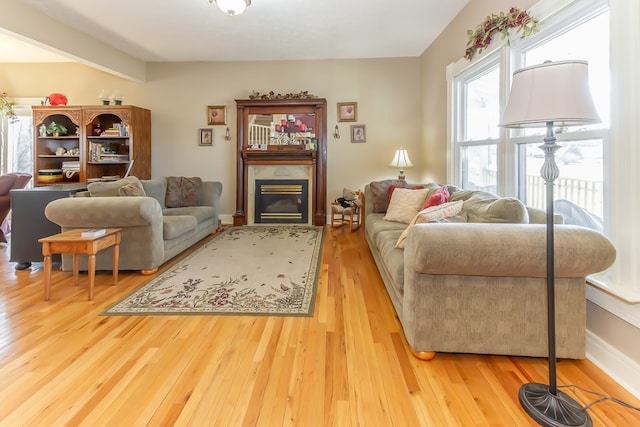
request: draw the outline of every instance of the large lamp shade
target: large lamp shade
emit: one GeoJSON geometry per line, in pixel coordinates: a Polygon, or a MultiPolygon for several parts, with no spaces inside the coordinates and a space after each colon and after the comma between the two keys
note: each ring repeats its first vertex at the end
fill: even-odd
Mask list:
{"type": "Polygon", "coordinates": [[[509,100],[499,126],[513,128],[546,127],[548,122],[553,122],[555,126],[571,126],[595,123],[600,121],[590,94],[588,76],[588,62],[579,60],[548,62],[518,70],[514,73],[509,100]]]}

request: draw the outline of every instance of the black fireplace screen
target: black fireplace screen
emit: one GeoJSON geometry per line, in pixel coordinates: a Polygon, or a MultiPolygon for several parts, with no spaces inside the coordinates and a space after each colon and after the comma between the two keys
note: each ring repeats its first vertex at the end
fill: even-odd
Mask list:
{"type": "Polygon", "coordinates": [[[255,180],[255,223],[308,223],[308,180],[255,180]]]}

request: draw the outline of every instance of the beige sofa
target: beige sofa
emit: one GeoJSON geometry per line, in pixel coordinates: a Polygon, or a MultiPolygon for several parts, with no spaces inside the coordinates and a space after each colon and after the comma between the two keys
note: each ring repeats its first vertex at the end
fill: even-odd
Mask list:
{"type": "MultiPolygon", "coordinates": [[[[63,231],[78,228],[96,228],[119,227],[123,228],[120,250],[119,270],[140,270],[146,273],[154,271],[162,264],[218,229],[219,201],[223,185],[219,182],[200,181],[201,185],[193,190],[189,204],[198,204],[193,206],[167,207],[168,177],[141,181],[134,177],[129,177],[112,183],[93,183],[88,185],[89,191],[80,194],[76,197],[55,200],[46,206],[45,215],[51,221],[61,226],[63,231]],[[135,189],[136,183],[140,183],[146,196],[126,197],[120,196],[122,187],[135,189]]],[[[96,269],[101,270],[112,270],[112,251],[100,251],[96,258],[96,269]]],[[[62,255],[62,269],[68,271],[72,269],[72,255],[62,255]]],[[[86,256],[80,256],[80,270],[86,270],[87,262],[86,256]]]]}
{"type": "MultiPolygon", "coordinates": [[[[396,248],[395,243],[408,224],[384,220],[385,186],[403,183],[395,181],[381,181],[365,186],[365,232],[367,241],[389,295],[403,327],[408,342],[417,357],[429,359],[437,352],[472,353],[544,357],[548,355],[546,276],[546,241],[545,212],[526,207],[516,199],[502,198],[480,191],[464,191],[450,186],[451,201],[463,200],[462,212],[454,217],[414,225],[409,228],[404,249],[396,248]]],[[[555,224],[556,317],[557,357],[562,358],[584,358],[586,319],[585,277],[609,267],[615,259],[615,249],[607,238],[596,231],[575,226],[555,224]]],[[[429,196],[440,186],[429,183],[429,196]]]]}

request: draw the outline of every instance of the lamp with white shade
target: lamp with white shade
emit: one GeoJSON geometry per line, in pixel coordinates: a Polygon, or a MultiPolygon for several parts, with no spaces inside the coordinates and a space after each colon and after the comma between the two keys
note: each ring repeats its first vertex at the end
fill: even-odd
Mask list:
{"type": "Polygon", "coordinates": [[[501,120],[499,126],[513,128],[546,127],[546,135],[540,147],[546,156],[540,172],[546,187],[547,277],[548,341],[549,385],[537,383],[529,383],[522,385],[519,391],[519,400],[524,410],[540,425],[557,427],[566,426],[592,426],[592,421],[586,410],[567,394],[557,390],[556,373],[555,298],[553,185],[559,174],[559,169],[555,161],[555,153],[561,146],[555,142],[554,126],[572,126],[592,124],[600,121],[590,94],[588,78],[588,65],[586,61],[570,60],[571,61],[548,62],[518,70],[514,73],[509,99],[501,120]]]}
{"type": "Polygon", "coordinates": [[[413,167],[413,165],[408,155],[407,150],[401,147],[396,150],[393,158],[389,165],[391,167],[399,168],[399,174],[398,179],[405,180],[404,168],[413,167]]]}
{"type": "Polygon", "coordinates": [[[251,3],[251,0],[209,0],[210,3],[216,2],[216,3],[221,10],[231,16],[241,15],[251,3]]]}

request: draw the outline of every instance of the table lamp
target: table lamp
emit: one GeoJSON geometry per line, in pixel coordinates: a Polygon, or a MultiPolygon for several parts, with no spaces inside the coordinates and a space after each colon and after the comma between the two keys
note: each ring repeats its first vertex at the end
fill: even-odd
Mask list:
{"type": "Polygon", "coordinates": [[[407,150],[401,147],[396,150],[393,158],[389,165],[389,166],[399,168],[399,173],[398,180],[405,180],[404,168],[413,167],[413,165],[409,158],[407,150]]]}

